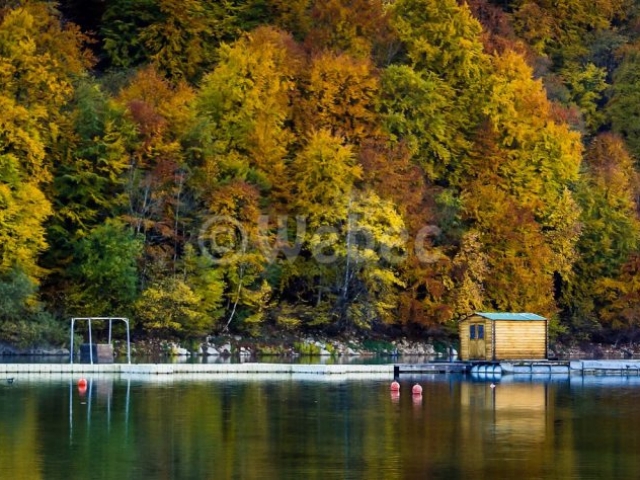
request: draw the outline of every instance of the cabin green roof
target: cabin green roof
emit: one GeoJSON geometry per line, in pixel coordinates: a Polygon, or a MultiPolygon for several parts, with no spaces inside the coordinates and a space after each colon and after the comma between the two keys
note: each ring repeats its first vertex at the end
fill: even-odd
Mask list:
{"type": "Polygon", "coordinates": [[[476,315],[492,320],[519,320],[523,321],[542,320],[546,320],[546,318],[532,313],[520,313],[506,312],[502,313],[482,312],[476,312],[476,315]]]}

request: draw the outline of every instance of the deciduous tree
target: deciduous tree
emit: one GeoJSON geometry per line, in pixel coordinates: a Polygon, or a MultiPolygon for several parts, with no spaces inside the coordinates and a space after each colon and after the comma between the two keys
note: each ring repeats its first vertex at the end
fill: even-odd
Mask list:
{"type": "Polygon", "coordinates": [[[375,103],[379,90],[379,84],[374,72],[374,67],[369,59],[356,59],[348,55],[327,52],[312,57],[307,71],[302,73],[294,106],[294,123],[297,135],[304,137],[314,131],[327,130],[338,136],[344,137],[347,142],[357,145],[367,138],[375,135],[378,125],[375,109],[375,103]]]}
{"type": "Polygon", "coordinates": [[[580,219],[582,230],[577,247],[579,256],[574,266],[574,274],[566,287],[565,300],[569,306],[566,313],[567,323],[576,331],[584,329],[583,318],[598,319],[609,325],[615,315],[614,305],[620,305],[613,296],[614,289],[605,294],[605,290],[618,283],[624,274],[621,270],[638,251],[640,230],[637,214],[637,176],[632,159],[627,152],[621,139],[613,134],[603,134],[595,138],[587,150],[585,157],[586,168],[575,192],[582,211],[580,219]],[[600,318],[601,305],[594,290],[602,291],[605,299],[605,318],[600,318]]]}
{"type": "Polygon", "coordinates": [[[285,164],[293,138],[289,126],[291,118],[291,95],[294,88],[294,78],[301,64],[301,55],[290,36],[271,28],[261,28],[243,37],[234,44],[222,46],[219,53],[220,63],[204,80],[197,99],[197,112],[202,121],[198,128],[198,134],[203,150],[201,165],[202,173],[207,176],[209,185],[216,183],[212,177],[229,178],[239,178],[256,183],[265,193],[269,192],[275,201],[288,195],[284,174],[285,164]]]}

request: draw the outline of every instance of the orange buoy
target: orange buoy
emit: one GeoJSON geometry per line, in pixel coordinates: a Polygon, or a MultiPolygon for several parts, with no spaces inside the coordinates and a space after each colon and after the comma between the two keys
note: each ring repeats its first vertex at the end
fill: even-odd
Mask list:
{"type": "Polygon", "coordinates": [[[422,388],[419,384],[415,384],[412,389],[412,393],[415,395],[421,395],[422,393],[422,388]]]}
{"type": "Polygon", "coordinates": [[[397,381],[393,381],[391,384],[390,389],[392,391],[399,391],[400,389],[400,385],[397,381]]]}

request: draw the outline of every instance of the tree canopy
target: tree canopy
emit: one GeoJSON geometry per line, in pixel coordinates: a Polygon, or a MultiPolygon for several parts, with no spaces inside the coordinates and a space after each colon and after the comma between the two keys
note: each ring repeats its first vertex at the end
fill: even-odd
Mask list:
{"type": "Polygon", "coordinates": [[[412,0],[276,0],[228,1],[117,0],[84,8],[81,2],[28,1],[3,3],[0,9],[0,292],[1,323],[15,340],[30,320],[50,336],[51,323],[75,314],[132,314],[137,334],[190,338],[227,330],[259,335],[264,328],[321,329],[330,333],[390,328],[421,332],[447,332],[454,322],[478,309],[530,311],[553,318],[569,340],[596,335],[630,339],[638,326],[637,278],[639,251],[638,178],[640,147],[638,6],[627,0],[572,1],[412,0]]]}

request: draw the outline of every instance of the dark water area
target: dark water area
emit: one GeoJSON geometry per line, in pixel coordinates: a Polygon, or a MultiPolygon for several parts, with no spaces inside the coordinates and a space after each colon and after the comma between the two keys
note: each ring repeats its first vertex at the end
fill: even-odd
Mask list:
{"type": "Polygon", "coordinates": [[[0,383],[0,478],[5,479],[259,479],[362,479],[437,479],[625,479],[640,478],[640,377],[559,377],[547,378],[508,376],[493,380],[441,375],[401,378],[401,394],[395,395],[389,391],[389,379],[314,376],[246,377],[219,376],[195,380],[171,376],[121,377],[89,376],[86,389],[78,387],[77,379],[62,380],[44,376],[18,376],[12,384],[0,383]],[[419,397],[410,394],[413,383],[421,383],[424,393],[419,397]]]}

